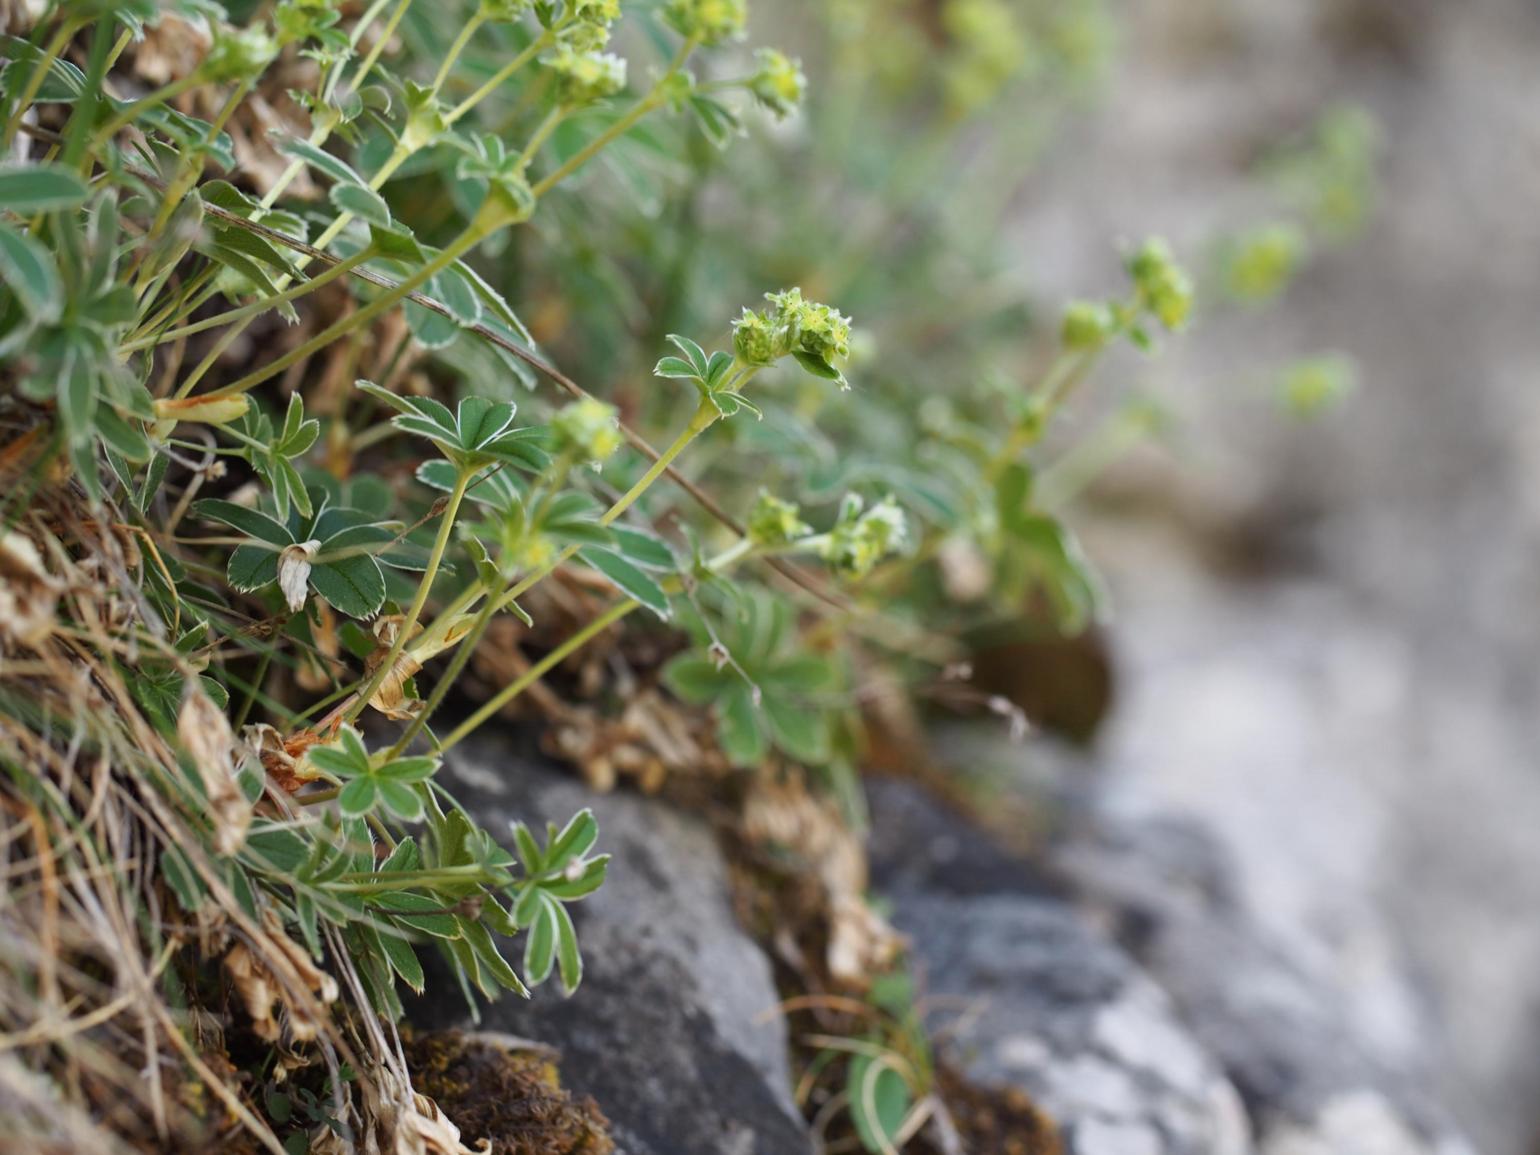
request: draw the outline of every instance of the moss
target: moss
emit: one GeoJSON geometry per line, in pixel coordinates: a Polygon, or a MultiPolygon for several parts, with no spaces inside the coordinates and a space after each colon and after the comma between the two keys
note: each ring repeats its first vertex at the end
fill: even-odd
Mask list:
{"type": "Polygon", "coordinates": [[[404,1039],[407,1060],[416,1089],[432,1098],[461,1132],[463,1141],[472,1147],[485,1138],[500,1155],[609,1155],[615,1148],[608,1134],[608,1121],[590,1097],[578,1097],[561,1087],[555,1065],[544,1055],[511,1051],[457,1030],[414,1034],[404,1039]]]}

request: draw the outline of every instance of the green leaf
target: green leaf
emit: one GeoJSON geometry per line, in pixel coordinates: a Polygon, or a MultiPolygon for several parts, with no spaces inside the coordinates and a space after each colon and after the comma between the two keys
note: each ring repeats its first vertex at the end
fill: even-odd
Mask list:
{"type": "Polygon", "coordinates": [[[393,926],[375,927],[381,949],[393,971],[416,993],[421,994],[425,986],[425,975],[413,945],[399,934],[393,926]]]}
{"type": "Polygon", "coordinates": [[[793,355],[798,362],[806,371],[815,376],[823,379],[832,380],[844,385],[845,379],[842,372],[817,355],[801,350],[794,350],[793,355]]]}
{"type": "Polygon", "coordinates": [[[367,555],[359,555],[313,566],[310,576],[310,583],[317,593],[340,612],[356,618],[369,619],[375,616],[383,605],[386,593],[384,576],[377,562],[367,555]]]}
{"type": "Polygon", "coordinates": [[[566,994],[570,995],[576,991],[581,982],[583,970],[581,954],[575,928],[569,913],[560,902],[551,902],[549,907],[553,910],[556,927],[556,952],[561,983],[566,994]]]}
{"type": "Polygon", "coordinates": [[[63,290],[53,256],[45,247],[31,237],[0,222],[0,278],[9,286],[22,309],[35,321],[51,325],[61,318],[63,306],[63,290]]]}
{"type": "Polygon", "coordinates": [[[440,759],[432,756],[410,756],[396,759],[379,767],[375,772],[377,778],[404,783],[414,783],[426,781],[432,777],[440,765],[440,759]]]}
{"type": "Polygon", "coordinates": [[[161,873],[177,898],[183,909],[190,913],[195,912],[201,907],[203,899],[207,892],[202,880],[180,848],[174,845],[166,847],[160,858],[161,873]]]}
{"type": "Polygon", "coordinates": [[[669,334],[666,339],[683,353],[693,367],[696,375],[704,381],[707,377],[709,372],[709,360],[701,346],[690,338],[675,334],[669,334]]]}
{"type": "Polygon", "coordinates": [[[704,705],[714,700],[726,686],[728,678],[737,678],[736,673],[720,671],[715,662],[708,657],[688,652],[672,659],[665,667],[662,675],[665,685],[686,704],[704,705]]]}
{"type": "Polygon", "coordinates": [[[375,777],[374,781],[381,800],[387,809],[404,821],[412,822],[419,821],[424,817],[425,809],[420,793],[407,783],[375,777]]]}
{"type": "Polygon", "coordinates": [[[388,205],[380,194],[360,183],[338,181],[328,191],[328,198],[336,208],[343,212],[349,213],[371,225],[387,228],[392,220],[388,205]]]}
{"type": "Polygon", "coordinates": [[[750,688],[741,682],[730,685],[718,703],[718,739],[724,754],[735,767],[755,768],[762,764],[768,752],[768,744],[760,724],[750,688]]]}
{"type": "Polygon", "coordinates": [[[549,869],[564,867],[570,860],[579,859],[595,844],[598,836],[598,825],[591,810],[585,808],[572,817],[563,829],[547,848],[545,857],[549,869]]]}
{"type": "Polygon", "coordinates": [[[654,579],[620,555],[597,547],[589,547],[580,551],[579,556],[588,564],[608,578],[624,593],[655,613],[661,619],[668,620],[672,614],[667,595],[654,579]]]}
{"type": "Polygon", "coordinates": [[[576,879],[568,880],[564,877],[558,881],[542,883],[539,889],[544,893],[562,901],[573,901],[584,897],[598,890],[605,880],[610,856],[602,855],[585,862],[583,871],[576,879]]]}
{"type": "MultiPolygon", "coordinates": [[[[361,777],[348,782],[338,796],[338,807],[344,815],[350,817],[361,817],[373,810],[378,798],[376,784],[372,778],[361,777]]],[[[315,751],[310,755],[314,759],[315,751]]]]}
{"type": "Polygon", "coordinates": [[[76,207],[84,202],[89,192],[89,186],[75,171],[61,164],[8,162],[0,164],[0,208],[20,216],[76,207]]]}
{"type": "Polygon", "coordinates": [[[88,444],[94,431],[94,419],[98,402],[97,379],[91,363],[83,357],[77,356],[69,359],[58,383],[57,405],[63,426],[72,443],[78,446],[88,444]]]}
{"type": "Polygon", "coordinates": [[[811,765],[818,765],[828,760],[830,753],[829,733],[826,715],[822,711],[783,699],[772,698],[767,695],[762,703],[762,709],[776,746],[796,761],[811,765]]]}
{"type": "Polygon", "coordinates": [[[554,964],[558,932],[556,910],[560,903],[542,897],[527,937],[524,956],[524,969],[526,981],[532,986],[540,985],[549,975],[554,964]]]}
{"type": "Polygon", "coordinates": [[[195,516],[224,524],[258,540],[280,548],[296,542],[288,528],[264,513],[232,502],[218,499],[206,499],[194,503],[193,510],[195,516]]]}
{"type": "Polygon", "coordinates": [[[453,318],[442,315],[414,301],[406,301],[404,311],[410,329],[416,341],[428,350],[445,349],[459,339],[462,331],[453,318]]]}
{"type": "Polygon", "coordinates": [[[544,857],[530,829],[523,823],[516,823],[513,828],[515,843],[519,858],[527,874],[533,876],[538,874],[544,869],[545,863],[544,857]]]}
{"type": "Polygon", "coordinates": [[[277,580],[279,550],[255,545],[240,545],[233,550],[227,565],[227,577],[232,587],[239,592],[249,593],[277,580]]]}
{"type": "Polygon", "coordinates": [[[692,365],[680,358],[673,356],[663,357],[658,361],[653,372],[655,376],[665,378],[699,380],[700,376],[692,365]]]}
{"type": "Polygon", "coordinates": [[[862,1144],[869,1152],[878,1153],[895,1151],[899,1145],[898,1139],[912,1102],[910,1088],[900,1073],[885,1056],[861,1054],[854,1057],[850,1065],[847,1086],[851,1118],[862,1144]]]}
{"type": "MultiPolygon", "coordinates": [[[[498,984],[528,998],[529,990],[501,955],[488,930],[482,925],[461,919],[462,938],[471,946],[480,965],[498,984]]],[[[485,991],[490,996],[495,992],[485,991]]]]}
{"type": "Polygon", "coordinates": [[[367,183],[344,161],[302,138],[289,136],[279,140],[278,147],[285,154],[304,161],[313,168],[337,182],[363,187],[367,183]]]}
{"type": "Polygon", "coordinates": [[[609,529],[619,553],[635,564],[643,568],[669,572],[677,572],[678,562],[669,546],[658,536],[649,532],[613,524],[609,529]]]}

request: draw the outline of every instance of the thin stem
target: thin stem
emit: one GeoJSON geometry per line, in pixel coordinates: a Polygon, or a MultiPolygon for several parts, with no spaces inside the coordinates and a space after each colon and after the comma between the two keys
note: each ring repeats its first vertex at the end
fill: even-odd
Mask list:
{"type": "Polygon", "coordinates": [[[357,311],[341,319],[291,351],[229,385],[213,391],[209,396],[228,396],[246,392],[366,324],[395,305],[438,273],[451,265],[485,237],[485,230],[475,227],[471,227],[435,258],[416,272],[357,311]]]}
{"type": "Polygon", "coordinates": [[[431,588],[448,546],[458,509],[473,476],[473,470],[460,469],[444,512],[436,539],[412,602],[384,659],[364,687],[353,706],[344,712],[343,718],[350,721],[367,703],[388,677],[392,675],[431,593],[431,588]]]}
{"type": "Polygon", "coordinates": [[[639,607],[639,602],[629,599],[618,603],[561,644],[483,705],[443,740],[438,749],[441,754],[456,745],[546,674],[604,630],[621,620],[639,607]]]}
{"type": "Polygon", "coordinates": [[[601,517],[601,524],[608,526],[633,505],[691,442],[719,418],[720,414],[711,402],[703,398],[690,422],[670,446],[665,450],[636,484],[601,517]]]}
{"type": "Polygon", "coordinates": [[[67,20],[59,26],[43,51],[41,58],[36,62],[6,122],[1,151],[9,153],[23,117],[40,90],[53,63],[63,51],[76,32],[84,25],[80,22],[67,20]]]}
{"type": "Polygon", "coordinates": [[[202,82],[201,76],[196,70],[147,94],[121,110],[96,131],[96,143],[104,142],[149,108],[165,103],[202,82]]]}
{"type": "Polygon", "coordinates": [[[431,90],[436,93],[442,88],[456,60],[463,51],[474,34],[487,19],[484,13],[479,7],[477,12],[462,28],[452,43],[435,76],[431,90]]]}
{"type": "Polygon", "coordinates": [[[364,79],[377,63],[380,57],[410,5],[411,0],[400,0],[384,28],[369,52],[356,70],[349,86],[356,90],[361,86],[364,79]]]}
{"type": "Polygon", "coordinates": [[[577,171],[608,145],[627,132],[649,113],[663,103],[664,87],[682,67],[698,42],[691,37],[683,43],[665,72],[647,93],[634,106],[554,171],[533,186],[533,193],[537,199],[577,171]]]}
{"type": "Polygon", "coordinates": [[[446,114],[444,123],[451,126],[474,108],[483,100],[553,43],[557,32],[571,19],[565,17],[551,29],[546,30],[465,99],[446,114]]]}
{"type": "Polygon", "coordinates": [[[542,145],[566,115],[567,110],[564,106],[558,105],[552,109],[541,122],[522,151],[519,160],[520,168],[527,167],[542,145]]]}
{"type": "Polygon", "coordinates": [[[120,352],[132,352],[258,315],[280,304],[292,301],[315,291],[373,257],[376,252],[371,246],[330,267],[315,277],[299,282],[289,289],[270,297],[265,297],[249,304],[182,327],[137,339],[120,346],[120,352]]]}
{"type": "Polygon", "coordinates": [[[389,761],[400,756],[414,739],[425,727],[429,719],[440,705],[475,651],[498,610],[496,602],[489,598],[477,614],[469,631],[460,641],[453,657],[434,687],[432,692],[400,738],[391,748],[386,757],[389,761]]]}

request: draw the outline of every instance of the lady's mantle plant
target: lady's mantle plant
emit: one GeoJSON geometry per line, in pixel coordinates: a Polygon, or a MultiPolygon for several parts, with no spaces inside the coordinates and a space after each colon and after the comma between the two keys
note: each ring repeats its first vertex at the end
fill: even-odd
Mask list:
{"type": "MultiPolygon", "coordinates": [[[[420,949],[437,949],[469,996],[581,980],[582,962],[568,906],[601,886],[607,866],[588,812],[547,833],[481,830],[439,778],[445,755],[588,643],[642,607],[696,639],[660,676],[683,702],[711,710],[725,759],[750,771],[775,753],[835,777],[849,774],[860,745],[854,662],[834,656],[873,632],[870,613],[906,601],[944,539],[967,535],[1005,586],[1027,571],[1047,582],[1071,622],[1094,611],[1094,584],[1064,527],[1035,505],[1025,456],[1103,348],[1184,323],[1192,290],[1166,249],[1152,242],[1131,257],[1129,297],[1069,310],[1060,357],[988,446],[970,446],[976,500],[944,517],[913,518],[872,475],[810,508],[726,483],[727,509],[675,471],[686,451],[765,415],[809,410],[805,388],[844,390],[859,345],[847,316],[791,287],[772,292],[705,344],[675,333],[644,387],[668,439],[662,452],[544,358],[507,294],[522,252],[543,244],[581,263],[582,232],[562,225],[596,191],[635,186],[662,125],[684,120],[718,146],[740,134],[747,105],[789,118],[807,86],[799,63],[768,47],[740,60],[749,20],[744,0],[672,0],[635,16],[656,59],[612,52],[618,0],[492,0],[430,8],[415,0],[291,0],[230,14],[210,0],[60,0],[0,39],[0,347],[6,391],[0,411],[5,527],[0,549],[0,753],[7,809],[26,824],[25,901],[4,911],[7,953],[0,1031],[54,1043],[43,1065],[75,1106],[105,1108],[81,1063],[159,1073],[164,1054],[219,1104],[203,1123],[235,1121],[268,1150],[297,1150],[324,1135],[394,1142],[402,1127],[453,1150],[443,1120],[414,1097],[393,1033],[402,987],[424,988],[420,949]],[[457,723],[440,728],[440,707],[501,614],[532,621],[522,602],[577,574],[604,598],[579,625],[457,723]],[[233,992],[261,1049],[243,1080],[219,1075],[229,1059],[194,1028],[233,992]],[[146,58],[169,42],[189,49],[186,64],[150,81],[146,58]],[[664,533],[661,515],[682,491],[708,512],[664,533]],[[276,1108],[282,1083],[315,1107],[303,1122],[276,1108]],[[527,392],[534,371],[564,385],[570,398],[527,392]],[[115,952],[93,937],[107,924],[133,940],[115,952]],[[523,935],[522,975],[500,944],[523,935]],[[60,913],[59,878],[83,888],[60,913]],[[267,132],[275,103],[293,113],[267,132]]],[[[131,1086],[124,1130],[199,1143],[199,1123],[154,1076],[131,1086]]]]}

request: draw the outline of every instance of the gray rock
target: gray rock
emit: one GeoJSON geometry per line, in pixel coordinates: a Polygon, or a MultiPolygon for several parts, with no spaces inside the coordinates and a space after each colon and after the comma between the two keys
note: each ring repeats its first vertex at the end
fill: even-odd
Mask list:
{"type": "Polygon", "coordinates": [[[1448,1155],[1469,1150],[1463,1136],[1437,1103],[1427,1071],[1393,1064],[1359,1033],[1343,990],[1314,968],[1297,946],[1270,935],[1223,880],[1234,873],[1213,838],[1192,822],[1094,812],[1062,834],[1054,856],[1063,873],[1076,887],[1080,901],[1134,951],[1150,974],[1170,994],[1191,1031],[1226,1072],[1244,1099],[1263,1155],[1365,1155],[1381,1151],[1405,1155],[1448,1155]]]}
{"type": "MultiPolygon", "coordinates": [[[[709,828],[659,802],[625,794],[596,796],[503,739],[472,742],[450,757],[446,770],[457,798],[491,833],[504,835],[513,820],[562,822],[584,806],[592,807],[600,825],[599,849],[614,856],[604,888],[572,908],[586,964],[583,985],[571,1000],[546,985],[529,1002],[507,996],[483,1012],[483,1027],[545,1042],[560,1049],[563,1085],[593,1096],[610,1120],[621,1155],[802,1155],[810,1150],[809,1138],[791,1100],[784,1023],[770,1012],[779,1001],[767,960],[733,919],[724,861],[709,828]]],[[[440,1000],[418,1007],[412,1018],[424,1026],[464,1025],[467,1012],[450,985],[430,985],[440,1000]]]]}
{"type": "Polygon", "coordinates": [[[893,898],[895,925],[911,938],[924,994],[948,1008],[946,1017],[932,1022],[948,1056],[970,1080],[982,1086],[1022,1088],[1032,1095],[1061,1128],[1069,1155],[1245,1155],[1251,1150],[1246,1115],[1235,1090],[1177,1019],[1170,1001],[1125,954],[1080,916],[1041,870],[1004,850],[919,788],[900,782],[872,783],[872,864],[877,888],[893,898]]]}
{"type": "MultiPolygon", "coordinates": [[[[915,785],[889,781],[871,784],[873,869],[879,884],[898,888],[897,923],[912,934],[934,986],[981,999],[978,1022],[967,1021],[968,1073],[985,1082],[1022,1084],[1066,1125],[1076,1154],[1146,1150],[1152,1117],[1182,1116],[1187,1131],[1168,1123],[1154,1128],[1164,1151],[1245,1150],[1249,1130],[1261,1155],[1468,1155],[1470,1147],[1439,1104],[1429,1072],[1389,1057],[1361,1030],[1347,991],[1320,968],[1307,940],[1287,941],[1253,917],[1232,856],[1197,822],[1154,815],[1126,804],[1120,783],[1071,758],[1061,759],[1062,788],[1039,760],[1017,788],[1055,818],[1055,835],[1037,859],[1011,854],[915,785]],[[1237,1111],[1245,1117],[1239,1129],[1226,1122],[1237,1111]]],[[[1023,750],[958,732],[946,737],[970,765],[1021,763],[1023,750]]]]}
{"type": "Polygon", "coordinates": [[[1244,1155],[1249,1149],[1245,1114],[1234,1091],[1174,1017],[1170,1002],[1121,952],[1095,935],[1060,901],[1002,895],[970,897],[914,892],[903,895],[896,908],[896,924],[912,938],[925,994],[949,1008],[945,1020],[937,1024],[947,1052],[969,1080],[983,1086],[1021,1088],[1030,1093],[1059,1125],[1070,1155],[1244,1155]]]}

